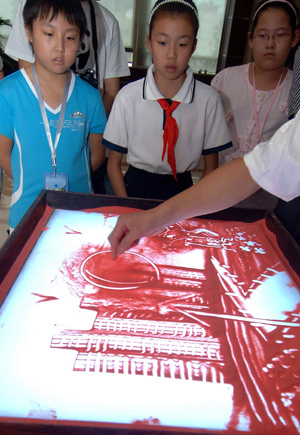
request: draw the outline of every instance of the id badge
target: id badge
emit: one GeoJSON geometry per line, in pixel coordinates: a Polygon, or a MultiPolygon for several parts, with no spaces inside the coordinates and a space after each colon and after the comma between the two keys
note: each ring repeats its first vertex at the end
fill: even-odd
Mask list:
{"type": "Polygon", "coordinates": [[[64,173],[57,172],[55,175],[54,172],[48,172],[44,174],[44,188],[48,190],[62,191],[64,192],[69,190],[68,177],[68,175],[64,173]]]}

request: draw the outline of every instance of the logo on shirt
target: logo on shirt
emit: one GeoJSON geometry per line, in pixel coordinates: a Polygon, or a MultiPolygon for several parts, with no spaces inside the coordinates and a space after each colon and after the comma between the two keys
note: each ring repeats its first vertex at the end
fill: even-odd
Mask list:
{"type": "Polygon", "coordinates": [[[85,118],[85,117],[82,112],[78,111],[75,112],[69,116],[74,119],[74,118],[78,119],[83,118],[81,119],[85,118]]]}

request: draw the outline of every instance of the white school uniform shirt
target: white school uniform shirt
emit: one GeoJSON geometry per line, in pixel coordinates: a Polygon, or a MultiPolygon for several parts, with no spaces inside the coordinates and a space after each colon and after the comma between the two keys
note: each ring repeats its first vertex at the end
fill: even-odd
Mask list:
{"type": "MultiPolygon", "coordinates": [[[[101,5],[95,0],[91,0],[94,6],[95,12],[97,30],[98,52],[99,80],[98,87],[102,97],[104,86],[104,79],[127,76],[130,75],[127,58],[121,36],[118,22],[111,12],[101,5]]],[[[21,0],[18,7],[11,31],[5,49],[5,53],[16,60],[21,59],[34,63],[34,55],[25,32],[22,13],[26,0],[21,0]]],[[[94,50],[92,45],[90,8],[88,2],[81,3],[87,20],[87,26],[91,35],[85,35],[80,45],[79,54],[75,62],[77,73],[84,73],[88,69],[96,69],[95,65],[94,50]]]]}
{"type": "MultiPolygon", "coordinates": [[[[224,107],[225,114],[231,135],[233,147],[219,154],[219,163],[221,165],[237,158],[242,157],[254,148],[257,144],[257,138],[254,109],[253,96],[253,87],[249,79],[249,69],[251,64],[247,64],[238,66],[226,68],[216,75],[211,82],[211,86],[220,93],[224,107]]],[[[270,139],[280,126],[288,121],[288,100],[293,74],[289,69],[284,79],[279,87],[270,112],[265,124],[261,137],[260,142],[264,142],[270,139]]],[[[267,115],[270,104],[273,98],[274,90],[268,91],[256,90],[256,107],[258,115],[259,131],[261,133],[264,121],[267,115]]]]}
{"type": "MultiPolygon", "coordinates": [[[[154,64],[148,70],[146,78],[126,85],[118,94],[113,105],[104,135],[104,143],[109,149],[126,154],[128,163],[139,169],[145,170],[152,173],[165,174],[172,174],[171,168],[167,160],[167,154],[162,162],[164,123],[164,112],[157,100],[164,97],[157,88],[153,75],[154,64]]],[[[186,79],[181,88],[173,100],[181,103],[172,114],[178,123],[179,133],[175,148],[176,168],[179,174],[199,166],[201,155],[215,153],[232,145],[220,97],[212,88],[194,79],[192,70],[188,66],[186,79]]]]}
{"type": "Polygon", "coordinates": [[[244,161],[249,171],[251,176],[257,184],[270,193],[286,201],[289,201],[300,195],[300,117],[298,113],[297,117],[283,125],[273,136],[270,141],[258,144],[251,152],[244,157],[244,161]]]}

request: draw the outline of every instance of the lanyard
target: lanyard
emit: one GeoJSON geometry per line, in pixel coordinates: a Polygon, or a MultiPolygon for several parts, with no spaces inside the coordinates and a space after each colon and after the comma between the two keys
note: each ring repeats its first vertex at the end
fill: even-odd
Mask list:
{"type": "Polygon", "coordinates": [[[63,124],[66,108],[67,101],[70,82],[69,71],[67,74],[64,90],[63,97],[57,130],[54,145],[52,139],[44,102],[42,95],[41,89],[39,83],[34,64],[33,63],[32,69],[34,84],[38,97],[39,103],[44,125],[45,130],[49,146],[51,151],[51,155],[52,167],[54,171],[54,174],[56,174],[56,152],[57,148],[60,138],[62,130],[63,124]]]}
{"type": "Polygon", "coordinates": [[[265,118],[263,122],[262,128],[260,134],[259,131],[258,114],[256,102],[256,91],[255,76],[255,72],[254,67],[255,69],[255,65],[253,62],[253,101],[255,117],[256,132],[257,140],[257,144],[260,143],[261,137],[267,120],[271,110],[280,85],[281,81],[285,68],[283,68],[281,75],[279,79],[275,90],[273,93],[272,99],[270,104],[265,118]]]}

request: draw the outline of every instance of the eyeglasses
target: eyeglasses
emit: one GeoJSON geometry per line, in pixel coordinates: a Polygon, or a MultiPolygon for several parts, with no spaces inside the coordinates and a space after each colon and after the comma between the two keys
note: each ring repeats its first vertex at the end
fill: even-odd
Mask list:
{"type": "Polygon", "coordinates": [[[271,37],[277,45],[278,44],[279,44],[286,40],[292,33],[290,32],[278,32],[272,35],[266,32],[259,32],[259,33],[253,36],[259,43],[266,43],[271,37]]]}

